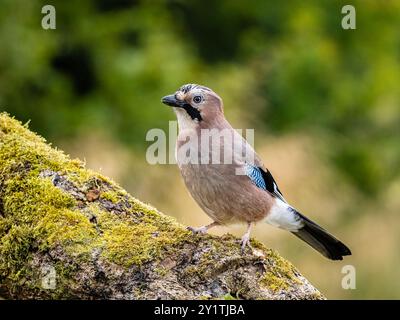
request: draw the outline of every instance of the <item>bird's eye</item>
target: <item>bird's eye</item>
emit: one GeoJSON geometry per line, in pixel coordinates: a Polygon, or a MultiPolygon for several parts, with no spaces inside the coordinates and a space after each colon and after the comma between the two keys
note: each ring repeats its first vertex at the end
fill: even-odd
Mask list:
{"type": "Polygon", "coordinates": [[[201,102],[202,102],[203,99],[202,98],[200,95],[197,95],[193,97],[193,102],[197,104],[201,102]]]}

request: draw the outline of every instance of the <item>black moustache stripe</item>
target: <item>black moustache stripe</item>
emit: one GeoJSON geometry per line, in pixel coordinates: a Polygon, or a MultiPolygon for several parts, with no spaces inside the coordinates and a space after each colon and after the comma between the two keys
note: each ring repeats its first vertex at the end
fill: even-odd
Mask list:
{"type": "Polygon", "coordinates": [[[189,104],[185,103],[182,107],[188,114],[191,118],[193,120],[198,119],[196,120],[201,121],[203,120],[199,111],[199,110],[193,107],[189,104]]]}

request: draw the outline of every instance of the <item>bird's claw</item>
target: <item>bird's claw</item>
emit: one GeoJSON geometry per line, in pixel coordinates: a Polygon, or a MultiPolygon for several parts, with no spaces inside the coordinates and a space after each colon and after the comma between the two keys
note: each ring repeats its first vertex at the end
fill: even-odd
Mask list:
{"type": "Polygon", "coordinates": [[[207,232],[207,228],[204,226],[202,227],[197,228],[193,227],[187,227],[187,230],[191,231],[194,234],[206,234],[207,232]]]}
{"type": "Polygon", "coordinates": [[[242,254],[243,254],[247,246],[250,248],[252,248],[250,242],[250,236],[247,234],[246,234],[242,237],[241,242],[241,250],[242,254]]]}

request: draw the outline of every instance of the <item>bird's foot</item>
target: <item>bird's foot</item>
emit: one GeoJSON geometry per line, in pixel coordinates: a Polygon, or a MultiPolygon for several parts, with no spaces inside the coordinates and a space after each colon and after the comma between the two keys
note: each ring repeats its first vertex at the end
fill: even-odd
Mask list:
{"type": "Polygon", "coordinates": [[[250,248],[252,248],[250,242],[250,235],[246,233],[242,238],[241,241],[241,250],[242,254],[243,254],[247,246],[250,248]]]}
{"type": "Polygon", "coordinates": [[[207,226],[203,226],[198,228],[192,227],[187,227],[187,230],[191,231],[194,234],[206,234],[208,229],[207,226]]]}

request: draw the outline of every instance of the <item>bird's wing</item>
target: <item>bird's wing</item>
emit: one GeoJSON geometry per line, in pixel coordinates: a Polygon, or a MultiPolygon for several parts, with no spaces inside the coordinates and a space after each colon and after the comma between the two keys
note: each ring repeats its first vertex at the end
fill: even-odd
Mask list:
{"type": "Polygon", "coordinates": [[[256,186],[267,191],[284,202],[287,203],[278,187],[277,183],[274,179],[269,170],[265,170],[260,167],[251,165],[246,163],[245,166],[245,173],[256,186]]]}

